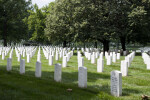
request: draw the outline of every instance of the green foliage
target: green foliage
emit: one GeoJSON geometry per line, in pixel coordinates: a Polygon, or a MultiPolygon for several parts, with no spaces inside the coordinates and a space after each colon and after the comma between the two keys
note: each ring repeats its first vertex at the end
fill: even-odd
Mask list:
{"type": "Polygon", "coordinates": [[[73,8],[75,0],[58,0],[60,1],[55,1],[55,4],[52,3],[50,6],[49,13],[46,20],[46,26],[45,33],[48,37],[50,41],[55,42],[59,42],[61,43],[65,41],[67,42],[71,42],[74,38],[75,30],[74,30],[73,13],[73,8]]]}
{"type": "Polygon", "coordinates": [[[21,39],[25,39],[27,34],[27,26],[24,24],[23,19],[29,15],[27,11],[28,10],[30,9],[31,0],[25,1],[27,0],[0,0],[0,24],[1,22],[0,27],[0,35],[2,40],[3,38],[5,47],[7,44],[7,42],[11,42],[12,41],[17,42],[21,40],[21,39]]]}
{"type": "Polygon", "coordinates": [[[45,8],[44,10],[38,8],[38,7],[35,3],[34,8],[35,9],[29,10],[27,11],[31,14],[30,15],[29,17],[24,19],[24,23],[25,21],[28,25],[29,30],[32,34],[32,38],[31,36],[30,40],[36,41],[41,43],[45,41],[46,37],[45,39],[44,33],[45,23],[46,14],[45,10],[46,12],[45,8]]]}
{"type": "Polygon", "coordinates": [[[132,42],[135,42],[143,44],[147,44],[149,40],[150,34],[149,35],[150,29],[149,31],[150,27],[150,17],[149,19],[150,11],[150,2],[148,0],[144,0],[142,1],[135,4],[137,5],[132,6],[132,10],[128,16],[129,18],[130,31],[132,32],[132,37],[131,35],[132,42]]]}

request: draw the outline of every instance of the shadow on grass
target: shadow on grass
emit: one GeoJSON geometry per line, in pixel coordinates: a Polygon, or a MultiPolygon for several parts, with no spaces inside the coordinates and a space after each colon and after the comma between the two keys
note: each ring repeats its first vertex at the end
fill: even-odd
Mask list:
{"type": "Polygon", "coordinates": [[[128,96],[133,93],[136,94],[140,93],[142,92],[136,89],[130,89],[126,88],[122,90],[123,94],[122,92],[122,96],[128,96]]]}
{"type": "MultiPolygon", "coordinates": [[[[108,95],[112,95],[110,93],[110,86],[109,84],[103,85],[98,85],[88,86],[88,88],[84,89],[82,89],[78,88],[77,81],[78,83],[78,72],[62,72],[62,82],[60,83],[55,82],[54,79],[54,72],[52,71],[42,71],[42,77],[40,78],[35,78],[35,71],[32,71],[29,69],[33,67],[27,66],[26,67],[26,72],[24,75],[20,75],[19,72],[19,65],[15,65],[17,66],[12,66],[13,68],[13,70],[9,72],[6,71],[6,66],[0,66],[1,67],[3,67],[1,71],[1,75],[2,73],[9,74],[4,77],[7,78],[7,77],[9,78],[4,80],[9,81],[13,82],[15,88],[16,84],[21,86],[23,83],[23,87],[25,88],[29,88],[29,91],[31,87],[31,89],[36,85],[41,93],[40,95],[44,96],[45,90],[48,91],[45,93],[50,94],[51,94],[51,88],[55,91],[54,89],[57,88],[57,92],[58,91],[60,92],[52,95],[58,96],[56,95],[60,94],[61,95],[67,88],[71,88],[76,91],[72,93],[71,95],[75,96],[76,95],[80,94],[81,91],[81,95],[79,96],[83,97],[81,96],[82,94],[85,99],[84,95],[88,97],[86,98],[89,99],[93,97],[98,94],[99,94],[99,90],[100,91],[107,93],[108,95]],[[48,88],[49,90],[49,91],[47,90],[48,88]],[[44,89],[41,88],[43,87],[44,89]],[[86,95],[91,95],[89,96],[86,95]],[[19,81],[19,85],[18,83],[19,81]],[[32,86],[29,86],[30,85],[32,86]],[[28,87],[25,87],[26,86],[28,87]]],[[[105,79],[110,80],[110,75],[109,75],[102,73],[96,73],[88,72],[88,82],[94,82],[100,79],[105,79]]],[[[123,89],[123,96],[127,96],[131,94],[129,93],[140,93],[140,91],[139,90],[131,89],[123,89]]],[[[65,96],[69,96],[70,94],[68,94],[66,92],[65,96]]],[[[32,94],[37,95],[33,93],[33,91],[31,91],[30,90],[31,94],[32,94]]],[[[62,98],[64,96],[63,94],[62,98]]]]}

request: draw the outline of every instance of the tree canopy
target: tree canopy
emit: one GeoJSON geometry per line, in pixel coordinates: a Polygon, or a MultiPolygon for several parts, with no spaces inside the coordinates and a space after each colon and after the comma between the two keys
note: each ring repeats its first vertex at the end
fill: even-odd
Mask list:
{"type": "Polygon", "coordinates": [[[32,8],[30,7],[31,3],[31,0],[25,1],[27,0],[0,0],[0,24],[1,22],[0,27],[0,35],[2,40],[3,38],[4,42],[4,46],[6,46],[8,42],[17,42],[21,40],[21,39],[25,39],[26,37],[27,31],[28,33],[27,29],[27,26],[24,24],[23,19],[30,14],[26,11],[32,8]]]}

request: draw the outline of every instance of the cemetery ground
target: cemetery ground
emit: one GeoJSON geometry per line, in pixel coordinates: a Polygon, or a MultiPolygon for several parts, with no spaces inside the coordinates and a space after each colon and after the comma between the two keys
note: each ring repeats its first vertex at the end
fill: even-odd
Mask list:
{"type": "MultiPolygon", "coordinates": [[[[25,63],[25,74],[20,76],[19,72],[20,62],[17,61],[15,50],[13,51],[12,64],[12,71],[8,72],[6,71],[7,59],[9,55],[5,56],[5,60],[1,60],[1,55],[0,58],[0,100],[139,100],[141,99],[141,95],[145,94],[150,96],[150,70],[147,70],[142,58],[141,55],[137,55],[133,60],[131,66],[128,70],[129,70],[128,75],[127,77],[122,77],[122,95],[121,97],[117,97],[111,96],[110,91],[110,72],[114,70],[120,70],[120,63],[124,58],[124,56],[121,56],[121,59],[109,66],[106,65],[106,59],[104,62],[104,72],[100,73],[97,72],[97,63],[93,64],[85,58],[84,59],[84,66],[87,67],[87,88],[83,89],[78,87],[78,70],[77,57],[74,51],[74,56],[72,57],[68,63],[66,68],[62,68],[62,82],[55,82],[54,79],[54,64],[58,63],[62,64],[62,59],[58,59],[60,60],[56,62],[54,58],[53,66],[48,66],[48,61],[45,57],[41,49],[41,53],[42,73],[42,78],[36,78],[35,75],[35,66],[37,59],[37,50],[36,53],[31,60],[30,63],[25,63]],[[72,89],[72,91],[67,91],[68,88],[72,89]]],[[[25,58],[21,58],[25,60],[27,59],[25,58]]]]}

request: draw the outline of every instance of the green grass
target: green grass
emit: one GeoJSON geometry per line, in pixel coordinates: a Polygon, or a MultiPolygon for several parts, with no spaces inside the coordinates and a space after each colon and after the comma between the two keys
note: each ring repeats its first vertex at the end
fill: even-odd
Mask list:
{"type": "MultiPolygon", "coordinates": [[[[133,61],[131,66],[129,69],[129,76],[125,77],[123,77],[122,82],[122,94],[124,94],[120,97],[115,97],[111,96],[110,91],[110,72],[113,70],[120,70],[120,60],[119,60],[115,63],[114,63],[110,66],[106,66],[106,62],[105,60],[104,71],[103,73],[97,73],[97,71],[96,64],[91,64],[85,57],[84,60],[84,64],[86,68],[87,66],[88,72],[88,84],[87,82],[88,87],[85,89],[78,88],[78,76],[77,57],[73,56],[68,63],[68,67],[66,68],[62,68],[62,82],[58,83],[54,81],[54,65],[53,66],[49,66],[48,64],[48,60],[46,60],[42,51],[42,59],[41,57],[42,63],[42,77],[40,78],[35,78],[35,66],[37,58],[36,53],[31,60],[31,63],[26,63],[26,71],[25,75],[20,75],[19,72],[19,62],[17,62],[15,51],[13,51],[12,67],[13,67],[12,71],[7,73],[6,68],[6,64],[8,56],[2,61],[0,58],[0,100],[140,100],[142,94],[150,95],[150,71],[146,70],[146,66],[143,62],[143,60],[141,56],[136,56],[133,61]],[[70,88],[74,91],[68,93],[67,89],[70,88]]],[[[61,58],[58,62],[54,60],[54,64],[59,63],[63,63],[61,58]]],[[[121,60],[125,59],[121,56],[121,60]]],[[[27,58],[22,58],[25,59],[27,58]]]]}

